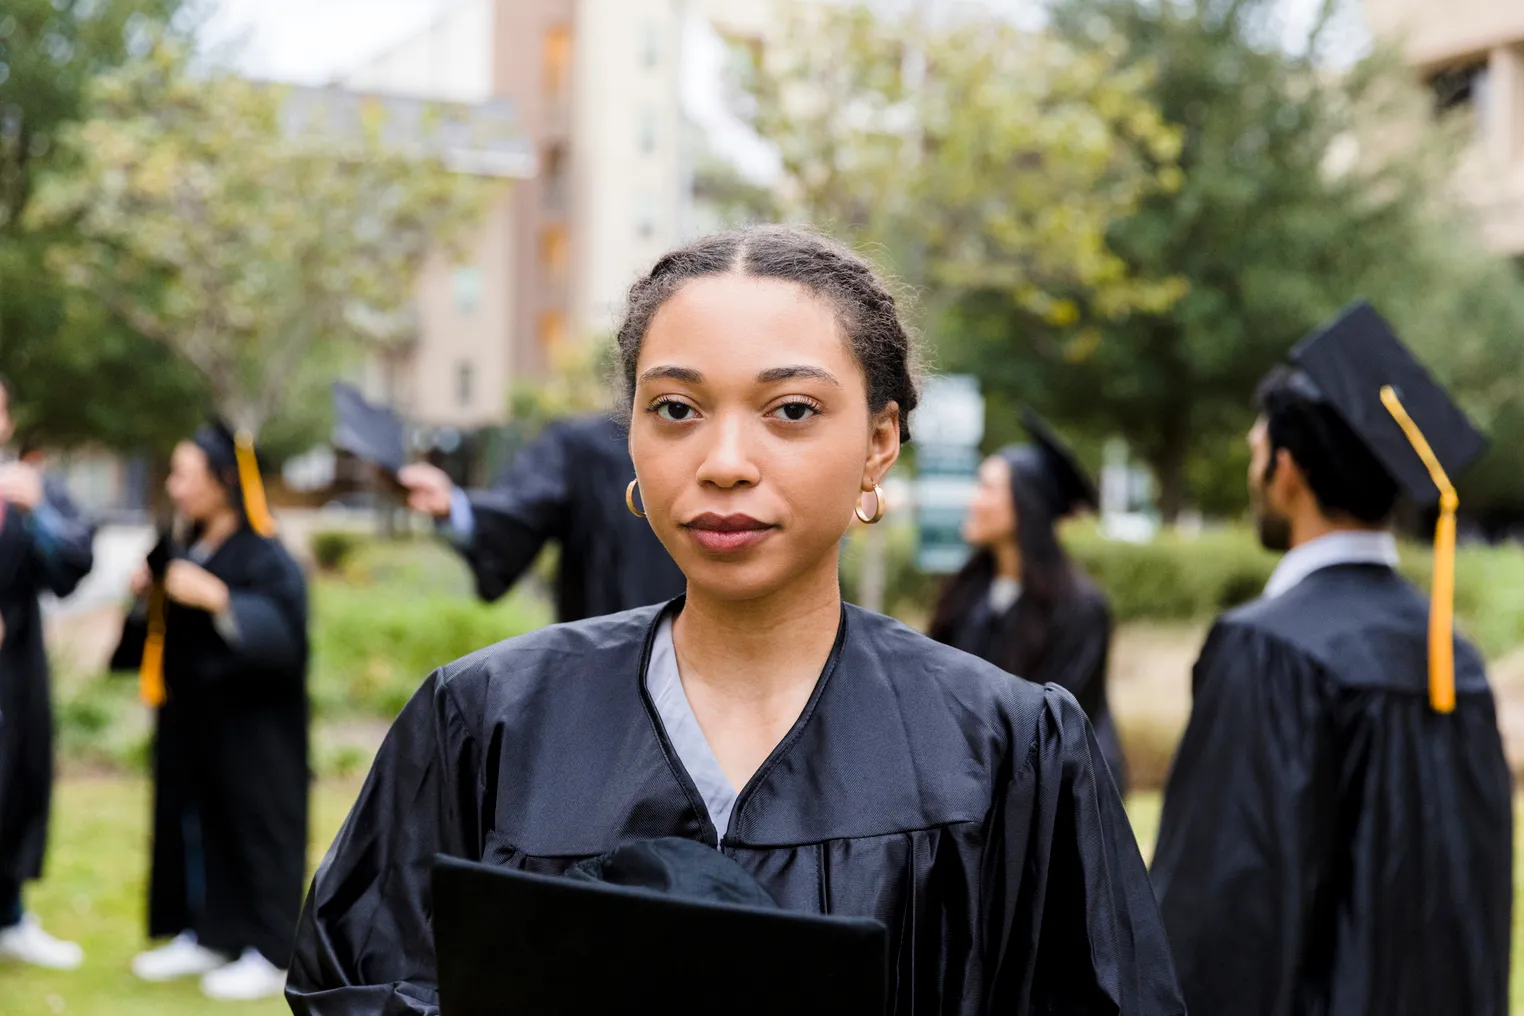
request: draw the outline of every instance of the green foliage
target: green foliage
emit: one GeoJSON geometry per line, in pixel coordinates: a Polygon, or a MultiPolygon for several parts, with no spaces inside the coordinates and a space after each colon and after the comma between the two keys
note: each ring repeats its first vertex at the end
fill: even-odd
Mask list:
{"type": "Polygon", "coordinates": [[[404,150],[384,139],[385,113],[381,106],[366,106],[353,123],[336,107],[295,108],[286,90],[217,72],[190,74],[188,46],[173,38],[160,38],[145,56],[99,76],[89,86],[88,120],[63,130],[59,143],[67,158],[41,185],[27,220],[34,228],[57,231],[47,265],[72,284],[93,294],[136,332],[165,345],[194,367],[219,410],[237,425],[257,430],[295,396],[296,380],[332,369],[355,348],[404,340],[411,285],[427,256],[475,222],[487,191],[478,180],[448,171],[438,158],[404,150]]]}
{"type": "Polygon", "coordinates": [[[364,534],[347,530],[314,531],[310,539],[312,557],[319,569],[328,572],[340,571],[356,551],[369,538],[364,534]]]}
{"type": "Polygon", "coordinates": [[[180,0],[99,0],[71,3],[48,0],[8,0],[0,9],[0,371],[19,384],[12,408],[19,431],[64,447],[92,441],[123,449],[163,448],[197,422],[207,405],[193,372],[181,361],[149,343],[108,312],[91,294],[73,291],[44,266],[45,251],[61,232],[26,223],[26,213],[42,176],[72,164],[59,140],[70,124],[82,119],[89,82],[126,62],[149,35],[165,26],[183,6],[180,0]]]}
{"type": "Polygon", "coordinates": [[[434,542],[421,540],[367,543],[352,554],[341,578],[317,578],[313,584],[312,666],[309,685],[317,717],[366,716],[393,718],[432,670],[469,653],[550,622],[549,606],[526,590],[516,590],[498,603],[484,606],[473,596],[464,566],[450,550],[434,542]]]}
{"type": "Polygon", "coordinates": [[[1083,432],[1123,434],[1157,473],[1166,518],[1191,498],[1219,511],[1242,507],[1241,462],[1224,453],[1248,428],[1253,384],[1305,332],[1359,294],[1370,297],[1442,375],[1483,410],[1518,397],[1498,380],[1517,375],[1524,324],[1524,292],[1505,270],[1480,252],[1476,235],[1444,197],[1456,147],[1448,131],[1427,124],[1427,107],[1398,59],[1382,49],[1342,76],[1316,64],[1316,38],[1302,53],[1289,52],[1275,34],[1282,0],[1247,0],[1229,5],[1203,0],[1158,4],[1137,0],[1061,0],[1053,8],[1055,28],[1075,46],[1128,46],[1123,67],[1152,71],[1147,93],[1183,135],[1183,183],[1176,194],[1150,193],[1108,232],[1110,246],[1130,267],[1187,280],[1187,295],[1163,310],[1144,308],[1125,317],[1086,314],[1072,323],[1045,319],[994,286],[968,296],[949,314],[941,343],[949,367],[978,370],[987,388],[1030,403],[1083,432]]]}
{"type": "MultiPolygon", "coordinates": [[[[745,83],[755,103],[754,125],[780,152],[785,179],[776,197],[782,217],[803,219],[880,249],[881,258],[921,293],[929,327],[940,324],[940,308],[968,290],[991,290],[1040,319],[1069,324],[1079,317],[1078,299],[1112,314],[1165,307],[1182,291],[1178,280],[1117,258],[1104,239],[1108,225],[1150,196],[1169,192],[1179,185],[1178,137],[1144,96],[1152,77],[1147,67],[1120,68],[1121,46],[1075,48],[1044,33],[1026,32],[1002,20],[954,17],[927,24],[912,16],[887,15],[868,4],[788,4],[780,37],[763,48],[745,83]]],[[[715,190],[754,207],[756,195],[721,178],[715,190]]]]}

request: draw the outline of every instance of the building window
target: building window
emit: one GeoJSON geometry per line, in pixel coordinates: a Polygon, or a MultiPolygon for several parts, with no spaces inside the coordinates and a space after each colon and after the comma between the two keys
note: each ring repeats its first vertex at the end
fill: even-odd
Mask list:
{"type": "Polygon", "coordinates": [[[458,406],[463,408],[470,406],[473,396],[474,374],[474,365],[469,361],[462,361],[457,365],[456,380],[456,398],[458,406]]]}
{"type": "Polygon", "coordinates": [[[569,257],[569,244],[565,227],[559,224],[546,227],[541,232],[539,248],[540,264],[545,273],[559,282],[564,279],[569,257]]]}
{"type": "Polygon", "coordinates": [[[660,60],[661,38],[661,27],[658,22],[648,21],[644,27],[641,43],[641,63],[647,69],[653,69],[657,67],[660,60]]]}
{"type": "Polygon", "coordinates": [[[655,110],[648,108],[643,110],[639,118],[637,145],[642,154],[651,154],[655,152],[657,144],[658,116],[655,110]]]}
{"type": "Polygon", "coordinates": [[[559,144],[552,144],[545,150],[542,161],[543,189],[543,199],[545,210],[557,213],[563,212],[566,206],[567,176],[567,160],[565,148],[559,144]]]}
{"type": "Polygon", "coordinates": [[[459,266],[454,269],[451,279],[452,296],[456,312],[462,316],[473,316],[479,307],[482,293],[482,274],[480,268],[473,266],[459,266]]]}
{"type": "Polygon", "coordinates": [[[542,348],[548,350],[556,348],[564,342],[566,331],[565,315],[559,311],[546,311],[539,316],[537,332],[538,341],[542,348]]]}
{"type": "Polygon", "coordinates": [[[637,237],[642,240],[650,240],[654,238],[656,231],[656,201],[650,194],[641,194],[636,203],[636,220],[635,225],[637,237]]]}
{"type": "Polygon", "coordinates": [[[1474,116],[1478,135],[1485,136],[1490,86],[1489,66],[1486,61],[1476,61],[1439,72],[1430,79],[1429,83],[1434,99],[1436,113],[1443,114],[1464,110],[1474,116]]]}
{"type": "Polygon", "coordinates": [[[554,98],[561,97],[568,91],[572,53],[572,33],[568,25],[555,25],[546,32],[543,43],[544,89],[546,95],[554,98]]]}

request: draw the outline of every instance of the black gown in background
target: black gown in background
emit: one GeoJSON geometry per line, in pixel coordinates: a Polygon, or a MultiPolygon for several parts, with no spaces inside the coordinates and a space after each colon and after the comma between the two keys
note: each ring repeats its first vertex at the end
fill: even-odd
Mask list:
{"type": "MultiPolygon", "coordinates": [[[[237,636],[230,644],[206,611],[169,602],[165,622],[164,670],[167,698],[158,711],[153,756],[155,794],[148,935],[155,938],[194,930],[201,945],[231,954],[253,947],[279,968],[287,965],[305,881],[309,786],[306,675],[308,649],[306,586],[301,570],[278,540],[261,537],[245,525],[210,556],[202,566],[228,585],[237,636]]],[[[135,670],[141,658],[145,622],[131,617],[112,667],[135,670]]]]}
{"type": "Polygon", "coordinates": [[[92,568],[92,529],[77,513],[60,484],[49,481],[44,486],[48,523],[8,503],[0,523],[0,612],[5,628],[0,648],[0,884],[13,886],[41,877],[46,846],[53,776],[53,723],[49,690],[49,671],[39,595],[44,589],[62,597],[71,593],[92,568]]]}
{"type": "Polygon", "coordinates": [[[667,601],[686,590],[685,579],[645,520],[631,514],[625,506],[625,489],[635,475],[623,426],[604,413],[553,422],[519,453],[491,490],[469,494],[475,526],[470,541],[459,549],[473,571],[479,595],[487,601],[501,597],[528,570],[547,541],[557,541],[561,551],[554,599],[558,621],[572,621],[667,601]]]}
{"type": "MultiPolygon", "coordinates": [[[[893,1013],[1121,1013],[1134,1016],[1183,1013],[1153,896],[1130,828],[1082,712],[1066,692],[1017,681],[982,661],[929,640],[890,619],[846,606],[835,648],[800,719],[740,793],[723,846],[785,909],[873,917],[889,928],[893,1013]]],[[[716,832],[644,689],[643,671],[662,607],[543,629],[496,645],[435,672],[397,719],[350,816],[315,878],[302,921],[287,993],[295,1013],[346,1016],[438,1013],[429,883],[432,858],[441,853],[534,872],[555,873],[634,840],[674,835],[716,845],[716,832]]]]}
{"type": "Polygon", "coordinates": [[[1506,1016],[1512,882],[1511,783],[1483,664],[1474,648],[1458,638],[1455,656],[1457,706],[1449,716],[1436,713],[1428,703],[1427,600],[1388,567],[1347,564],[1318,571],[1278,598],[1257,601],[1224,616],[1212,631],[1195,670],[1193,712],[1167,788],[1153,875],[1191,1016],[1506,1016]]]}
{"type": "MultiPolygon", "coordinates": [[[[1081,578],[1067,600],[1043,622],[1048,632],[1048,643],[1038,663],[1020,677],[1036,684],[1055,683],[1073,694],[1093,726],[1104,757],[1121,794],[1129,788],[1126,761],[1107,701],[1107,674],[1112,628],[1109,606],[1103,593],[1081,578]]],[[[989,603],[988,586],[977,597],[972,608],[951,631],[932,633],[947,643],[995,664],[1019,656],[1006,642],[1033,628],[1025,616],[1038,608],[1026,597],[1019,597],[1005,613],[997,614],[989,603]]]]}

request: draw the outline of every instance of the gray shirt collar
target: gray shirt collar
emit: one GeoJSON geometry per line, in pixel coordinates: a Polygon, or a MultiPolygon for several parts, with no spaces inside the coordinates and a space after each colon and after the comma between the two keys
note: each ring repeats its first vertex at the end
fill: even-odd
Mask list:
{"type": "Polygon", "coordinates": [[[674,620],[668,615],[663,617],[654,638],[645,678],[646,686],[673,749],[698,790],[721,841],[725,837],[738,794],[722,769],[699,725],[683,687],[678,667],[672,633],[674,620]]]}
{"type": "Polygon", "coordinates": [[[1309,541],[1286,553],[1268,581],[1263,594],[1266,598],[1279,597],[1315,572],[1332,566],[1348,564],[1373,564],[1394,567],[1398,564],[1397,544],[1391,533],[1371,531],[1338,531],[1309,541]]]}

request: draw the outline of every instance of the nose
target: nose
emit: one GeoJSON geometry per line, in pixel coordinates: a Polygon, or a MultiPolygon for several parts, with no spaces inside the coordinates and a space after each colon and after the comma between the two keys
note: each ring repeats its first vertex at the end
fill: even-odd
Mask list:
{"type": "Polygon", "coordinates": [[[702,484],[725,489],[756,484],[760,479],[760,472],[750,446],[750,425],[744,414],[722,414],[708,430],[708,444],[697,474],[697,480],[702,484]]]}

